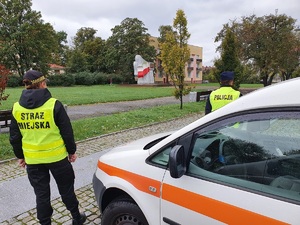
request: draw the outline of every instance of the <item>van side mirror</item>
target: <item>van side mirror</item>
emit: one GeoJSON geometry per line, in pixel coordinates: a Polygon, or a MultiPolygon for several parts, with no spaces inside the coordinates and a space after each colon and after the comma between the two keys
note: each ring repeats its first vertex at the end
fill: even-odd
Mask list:
{"type": "Polygon", "coordinates": [[[184,151],[184,147],[181,145],[177,145],[172,148],[170,153],[169,156],[169,166],[170,174],[172,178],[179,178],[185,174],[186,170],[186,163],[184,151]]]}

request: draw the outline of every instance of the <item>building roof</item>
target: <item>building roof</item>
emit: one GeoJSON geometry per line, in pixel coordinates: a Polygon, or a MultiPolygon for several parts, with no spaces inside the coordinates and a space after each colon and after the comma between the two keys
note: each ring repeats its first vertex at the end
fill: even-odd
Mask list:
{"type": "Polygon", "coordinates": [[[62,69],[62,70],[66,68],[66,67],[55,64],[49,64],[50,69],[62,69]]]}

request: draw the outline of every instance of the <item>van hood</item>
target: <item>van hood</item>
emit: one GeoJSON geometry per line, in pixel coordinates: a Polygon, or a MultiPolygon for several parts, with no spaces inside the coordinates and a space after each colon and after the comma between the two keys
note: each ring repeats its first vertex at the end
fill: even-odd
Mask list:
{"type": "Polygon", "coordinates": [[[161,141],[176,131],[168,131],[170,132],[157,133],[159,134],[152,135],[133,141],[120,146],[115,147],[108,151],[105,155],[101,156],[101,158],[103,157],[107,158],[114,157],[112,158],[126,157],[130,155],[134,155],[142,153],[145,154],[149,155],[149,151],[148,150],[153,146],[161,141]]]}

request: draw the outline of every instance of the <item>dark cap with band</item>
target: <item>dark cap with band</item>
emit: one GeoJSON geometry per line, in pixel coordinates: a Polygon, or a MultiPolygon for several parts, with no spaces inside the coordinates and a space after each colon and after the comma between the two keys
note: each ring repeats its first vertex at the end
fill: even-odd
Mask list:
{"type": "Polygon", "coordinates": [[[234,80],[234,72],[229,71],[225,71],[221,73],[220,77],[221,81],[226,80],[234,80]]]}
{"type": "Polygon", "coordinates": [[[46,80],[46,78],[41,72],[34,70],[30,70],[26,72],[23,77],[24,81],[26,79],[31,81],[32,84],[38,83],[42,81],[46,80]]]}

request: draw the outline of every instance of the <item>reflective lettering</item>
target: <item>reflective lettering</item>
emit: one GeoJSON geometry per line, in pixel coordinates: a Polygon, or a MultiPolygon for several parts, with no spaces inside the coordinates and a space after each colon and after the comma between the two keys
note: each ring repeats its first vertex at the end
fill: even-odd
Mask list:
{"type": "Polygon", "coordinates": [[[41,120],[45,119],[44,116],[45,113],[43,112],[37,112],[33,113],[34,112],[30,113],[21,113],[21,120],[41,120]]]}
{"type": "Polygon", "coordinates": [[[214,98],[214,100],[233,100],[233,95],[215,95],[214,98]]]}
{"type": "Polygon", "coordinates": [[[44,121],[46,122],[19,122],[18,125],[19,129],[29,130],[30,129],[50,129],[50,122],[48,121],[44,121]]]}

